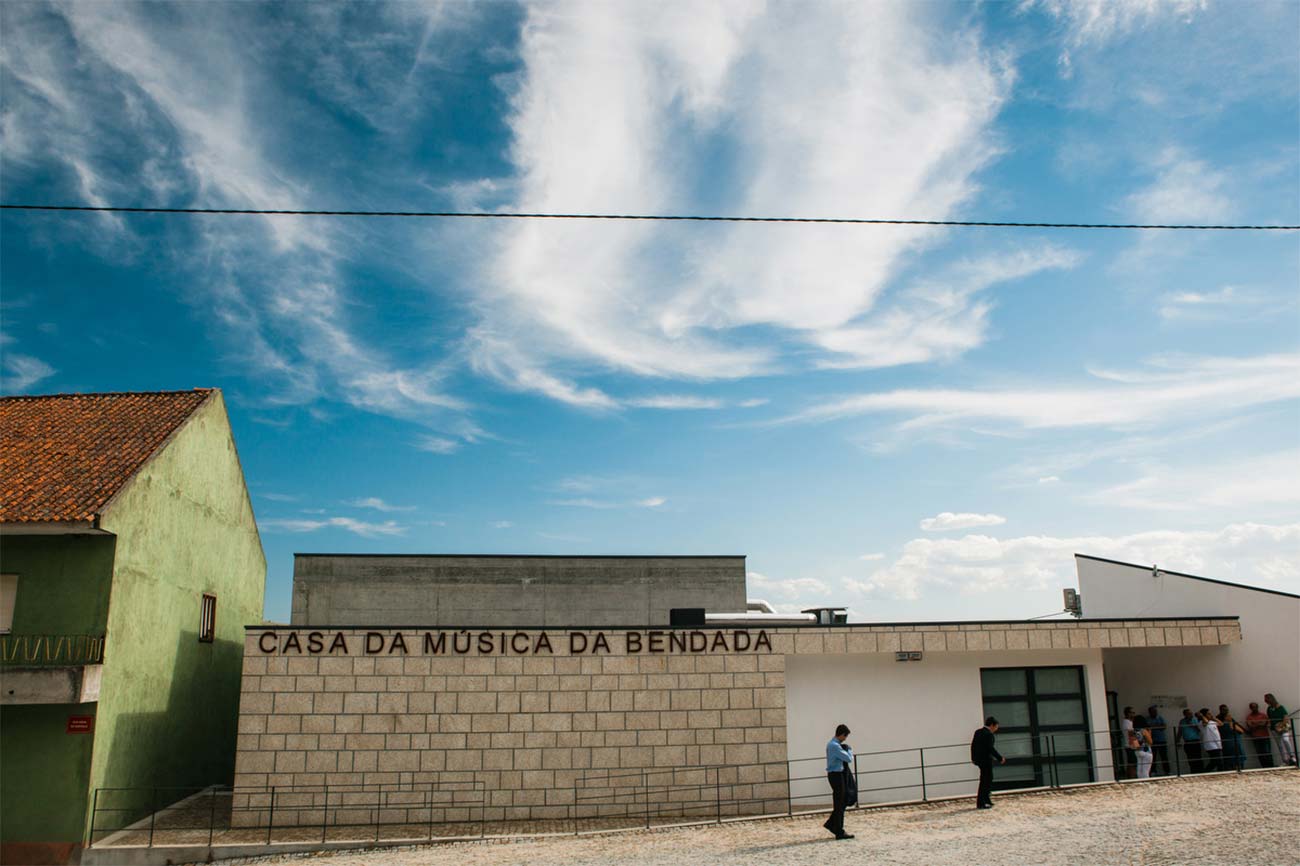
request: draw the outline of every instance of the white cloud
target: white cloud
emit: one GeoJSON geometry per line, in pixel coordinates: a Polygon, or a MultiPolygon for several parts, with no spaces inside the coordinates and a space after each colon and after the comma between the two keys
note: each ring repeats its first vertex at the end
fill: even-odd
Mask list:
{"type": "Polygon", "coordinates": [[[403,506],[393,505],[377,497],[365,497],[347,501],[343,504],[358,508],[367,508],[377,510],[383,512],[403,512],[416,510],[416,506],[403,506]]]}
{"type": "Polygon", "coordinates": [[[490,527],[497,529],[505,529],[513,527],[514,523],[512,521],[504,520],[498,520],[490,523],[490,527]]]}
{"type": "Polygon", "coordinates": [[[586,508],[602,510],[621,507],[619,503],[611,501],[600,500],[588,497],[573,498],[552,500],[547,503],[551,505],[565,507],[586,508]]]}
{"type": "Polygon", "coordinates": [[[1067,43],[1074,47],[1090,44],[1103,44],[1156,21],[1173,20],[1188,22],[1207,7],[1207,0],[1022,0],[1021,9],[1038,7],[1061,21],[1067,29],[1067,43]]]}
{"type": "Polygon", "coordinates": [[[1231,321],[1274,313],[1285,304],[1294,308],[1296,302],[1294,296],[1285,303],[1262,292],[1247,290],[1234,286],[1225,286],[1217,290],[1205,292],[1188,291],[1168,293],[1160,296],[1158,311],[1160,316],[1166,320],[1217,322],[1231,321]]]}
{"type": "Polygon", "coordinates": [[[275,502],[295,502],[303,498],[299,495],[270,492],[259,494],[260,498],[275,502]]]}
{"type": "Polygon", "coordinates": [[[1002,591],[1036,590],[1075,585],[1073,554],[1077,552],[1137,563],[1156,563],[1170,569],[1297,592],[1300,588],[1300,524],[1272,525],[1238,522],[1217,530],[1191,531],[1159,530],[1120,536],[1026,536],[1004,539],[972,534],[958,539],[917,538],[905,543],[902,554],[892,564],[864,579],[844,581],[847,587],[867,597],[906,600],[956,593],[970,595],[1002,591]]]}
{"type": "Polygon", "coordinates": [[[1215,169],[1205,162],[1191,157],[1177,148],[1166,148],[1155,162],[1156,177],[1149,186],[1128,197],[1128,209],[1136,220],[1147,223],[1175,223],[1222,222],[1228,220],[1234,211],[1234,205],[1227,192],[1230,184],[1228,175],[1223,171],[1215,169]]]}
{"type": "MultiPolygon", "coordinates": [[[[250,31],[245,7],[176,6],[165,16],[146,4],[71,4],[18,6],[5,7],[9,49],[0,55],[8,83],[4,116],[6,175],[35,171],[57,180],[51,194],[100,203],[224,206],[277,209],[327,206],[328,185],[311,183],[302,164],[277,158],[285,116],[293,116],[299,94],[285,92],[250,31]]],[[[337,222],[303,217],[250,217],[168,224],[182,227],[152,245],[170,256],[186,300],[205,312],[234,361],[258,376],[271,404],[309,404],[322,399],[339,400],[371,412],[425,420],[462,412],[461,403],[444,393],[436,363],[406,369],[361,337],[344,271],[357,242],[337,222]]],[[[295,41],[315,40],[330,23],[330,13],[319,4],[291,11],[295,41]]],[[[98,224],[113,244],[99,244],[116,258],[134,248],[131,223],[112,216],[98,224]]],[[[420,29],[408,23],[383,51],[370,56],[372,70],[392,63],[396,43],[420,39],[420,29]]],[[[333,76],[329,53],[312,85],[327,90],[329,81],[370,79],[359,67],[333,76]]],[[[354,26],[347,31],[350,62],[365,65],[364,36],[354,26]]],[[[375,7],[374,23],[385,27],[387,8],[375,7]]]]}
{"type": "Polygon", "coordinates": [[[328,528],[339,528],[360,536],[369,538],[374,537],[402,535],[406,532],[406,527],[390,520],[382,523],[371,523],[347,517],[330,517],[319,519],[278,518],[259,521],[259,527],[264,530],[273,532],[278,531],[294,533],[309,533],[328,528]]]}
{"type": "Polygon", "coordinates": [[[1168,357],[1152,359],[1147,370],[1133,371],[1090,370],[1095,384],[1013,389],[964,390],[942,389],[875,392],[825,402],[777,422],[824,421],[869,414],[903,414],[909,416],[899,429],[911,432],[921,428],[971,424],[975,421],[992,422],[1025,429],[1078,428],[1090,427],[1120,429],[1212,418],[1253,407],[1300,398],[1300,354],[1279,354],[1239,358],[1205,357],[1168,357]]]}
{"type": "Polygon", "coordinates": [[[1062,480],[1058,476],[1052,475],[1050,476],[1038,477],[1038,484],[1053,484],[1058,483],[1062,480]]]}
{"type": "Polygon", "coordinates": [[[832,589],[828,583],[820,579],[808,577],[781,580],[771,578],[761,573],[752,571],[747,573],[747,591],[749,595],[769,600],[774,599],[788,603],[775,605],[779,610],[797,610],[801,607],[815,606],[818,599],[822,599],[830,594],[832,589]]]}
{"type": "Polygon", "coordinates": [[[1276,452],[1256,454],[1224,461],[1200,461],[1193,465],[1174,467],[1160,464],[1142,463],[1137,468],[1139,477],[1095,491],[1084,497],[1087,502],[1108,506],[1149,510],[1205,512],[1210,509],[1222,509],[1229,513],[1239,513],[1244,509],[1267,509],[1300,504],[1300,447],[1276,452]]]}
{"type": "Polygon", "coordinates": [[[33,386],[53,375],[57,370],[43,361],[32,356],[5,351],[3,359],[3,377],[0,377],[0,390],[7,394],[22,394],[33,386]]]}
{"type": "MultiPolygon", "coordinates": [[[[873,214],[950,215],[974,194],[973,174],[993,156],[988,129],[1006,97],[1011,76],[972,31],[929,27],[938,20],[925,4],[772,5],[733,3],[590,4],[579,14],[546,4],[530,7],[520,46],[525,71],[513,96],[511,156],[519,178],[510,207],[528,211],[661,212],[697,207],[756,214],[859,214],[867,201],[873,214]],[[711,171],[718,142],[732,142],[738,153],[717,197],[698,203],[699,177],[711,171]]],[[[528,221],[485,235],[488,265],[473,281],[493,288],[477,301],[483,321],[470,335],[469,352],[477,369],[509,385],[588,409],[614,409],[621,400],[581,380],[594,371],[686,380],[734,379],[820,360],[867,366],[950,355],[977,341],[965,319],[981,319],[984,308],[945,296],[945,288],[921,290],[878,324],[871,312],[906,258],[940,236],[927,228],[891,227],[862,232],[842,227],[528,221]],[[887,333],[899,361],[878,355],[870,339],[887,333]],[[773,339],[753,339],[754,328],[772,328],[773,339]]]]}
{"type": "Polygon", "coordinates": [[[419,450],[442,455],[450,454],[459,449],[461,443],[455,440],[444,437],[431,435],[425,435],[418,438],[414,446],[419,450]]]}
{"type": "Polygon", "coordinates": [[[939,532],[966,529],[975,527],[1000,525],[1006,523],[1006,518],[995,514],[963,513],[943,512],[935,516],[922,519],[919,525],[923,531],[939,532]]]}
{"type": "Polygon", "coordinates": [[[1078,252],[1049,243],[979,259],[962,261],[948,268],[936,279],[909,287],[887,310],[869,313],[862,321],[820,331],[814,341],[830,354],[816,364],[826,368],[868,368],[949,359],[983,344],[990,304],[978,298],[980,292],[999,283],[1017,280],[1048,270],[1073,268],[1082,260],[1078,252]]]}
{"type": "Polygon", "coordinates": [[[626,401],[629,406],[636,408],[679,410],[716,409],[721,408],[725,405],[721,399],[686,395],[673,395],[669,394],[630,399],[626,401]]]}
{"type": "Polygon", "coordinates": [[[655,496],[635,501],[606,500],[589,497],[583,497],[552,500],[547,504],[564,507],[572,507],[602,510],[634,507],[647,508],[659,508],[667,502],[666,497],[655,496]]]}
{"type": "Polygon", "coordinates": [[[858,559],[865,561],[876,561],[885,559],[886,554],[879,552],[869,553],[860,555],[858,559]]]}

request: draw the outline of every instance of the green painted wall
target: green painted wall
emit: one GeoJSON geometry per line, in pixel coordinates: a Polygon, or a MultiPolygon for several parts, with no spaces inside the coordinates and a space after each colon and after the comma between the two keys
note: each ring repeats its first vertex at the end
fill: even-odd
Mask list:
{"type": "MultiPolygon", "coordinates": [[[[65,734],[68,715],[94,715],[97,705],[57,705],[7,706],[0,708],[0,842],[40,842],[73,843],[81,840],[87,805],[94,734],[65,734]]],[[[104,634],[108,616],[110,588],[116,538],[109,535],[4,536],[0,536],[0,571],[20,575],[11,634],[104,634]]]]}
{"type": "Polygon", "coordinates": [[[2,842],[79,842],[82,838],[87,802],[93,741],[92,734],[66,734],[68,715],[94,715],[95,704],[7,706],[0,708],[0,787],[3,791],[3,811],[0,818],[3,828],[2,842]]]}
{"type": "Polygon", "coordinates": [[[242,657],[243,626],[262,621],[265,560],[221,395],[215,392],[105,509],[99,525],[118,535],[108,618],[108,636],[90,784],[92,788],[112,786],[199,786],[232,781],[242,657]],[[217,595],[216,641],[198,642],[201,597],[204,592],[217,595]]]}
{"type": "Polygon", "coordinates": [[[0,535],[0,571],[19,574],[12,634],[103,634],[107,622],[109,605],[109,590],[114,558],[115,537],[105,535],[50,535],[22,536],[0,535]]]}

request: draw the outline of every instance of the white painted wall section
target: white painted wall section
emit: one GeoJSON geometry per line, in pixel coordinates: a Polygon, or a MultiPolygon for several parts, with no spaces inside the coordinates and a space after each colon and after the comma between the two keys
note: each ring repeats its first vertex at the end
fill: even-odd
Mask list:
{"type": "MultiPolygon", "coordinates": [[[[1101,649],[998,651],[926,653],[920,662],[896,662],[892,654],[786,656],[788,754],[792,762],[791,771],[796,810],[829,803],[829,790],[825,775],[825,745],[841,722],[853,729],[848,741],[859,756],[859,783],[863,802],[888,802],[922,799],[918,749],[925,747],[926,793],[930,798],[974,794],[976,770],[969,762],[969,745],[973,732],[984,723],[980,668],[1085,665],[1088,712],[1093,730],[1106,730],[1107,723],[1101,649]]],[[[1094,753],[1094,764],[1110,765],[1109,752],[1094,753]]],[[[1110,769],[1096,769],[1098,780],[1111,781],[1110,769]]]]}

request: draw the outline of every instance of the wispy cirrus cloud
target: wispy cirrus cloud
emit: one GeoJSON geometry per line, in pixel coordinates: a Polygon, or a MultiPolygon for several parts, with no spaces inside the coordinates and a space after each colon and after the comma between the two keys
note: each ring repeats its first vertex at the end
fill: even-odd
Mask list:
{"type": "Polygon", "coordinates": [[[1129,196],[1126,207],[1136,220],[1149,223],[1178,222],[1225,222],[1232,216],[1235,206],[1229,194],[1230,180],[1226,172],[1190,155],[1180,148],[1169,147],[1162,150],[1153,163],[1155,176],[1149,185],[1129,196]]]}
{"type": "Polygon", "coordinates": [[[461,443],[456,440],[441,436],[431,435],[425,435],[418,438],[415,443],[415,447],[419,450],[441,455],[449,455],[460,449],[461,443]]]}
{"type": "Polygon", "coordinates": [[[0,374],[0,392],[7,394],[23,394],[34,386],[54,375],[57,371],[54,367],[36,357],[5,350],[3,354],[2,376],[0,374]]]}
{"type": "Polygon", "coordinates": [[[869,393],[826,401],[777,422],[821,422],[865,415],[904,415],[900,429],[914,430],[989,421],[1021,429],[1088,428],[1126,429],[1193,419],[1213,419],[1241,410],[1300,398],[1300,354],[1277,354],[1237,358],[1170,356],[1152,359],[1146,369],[1133,371],[1093,370],[1090,383],[1047,387],[968,390],[944,389],[911,389],[869,393]]]}
{"type": "Polygon", "coordinates": [[[1166,20],[1189,21],[1208,6],[1208,0],[1021,0],[1021,10],[1038,8],[1061,21],[1066,30],[1067,43],[1075,47],[1086,44],[1105,43],[1155,21],[1166,20]]]}
{"type": "Polygon", "coordinates": [[[551,500],[547,504],[556,506],[594,509],[599,510],[630,508],[641,508],[654,509],[662,507],[668,501],[665,497],[654,496],[637,500],[623,501],[600,499],[585,497],[551,500]]]}
{"type": "Polygon", "coordinates": [[[317,519],[297,518],[274,518],[259,520],[257,525],[266,532],[309,533],[331,528],[341,529],[356,535],[367,538],[383,537],[401,535],[407,531],[407,527],[390,520],[378,524],[341,516],[334,516],[317,519]]]}
{"type": "Polygon", "coordinates": [[[1133,468],[1133,478],[1092,491],[1083,497],[1084,501],[1109,507],[1173,512],[1194,511],[1204,514],[1216,508],[1230,514],[1249,509],[1273,509],[1300,506],[1300,447],[1221,460],[1202,460],[1193,465],[1174,466],[1158,461],[1143,461],[1133,468]]]}
{"type": "MultiPolygon", "coordinates": [[[[587,6],[579,16],[546,4],[529,7],[520,48],[524,69],[513,97],[511,157],[518,175],[510,206],[529,211],[657,212],[695,207],[758,214],[849,214],[867,199],[878,213],[949,215],[975,192],[973,174],[993,156],[988,130],[1005,97],[1012,76],[971,29],[938,38],[925,5],[767,6],[741,2],[711,5],[587,6]],[[721,141],[736,147],[735,172],[717,177],[709,162],[721,141]],[[706,171],[723,185],[707,204],[693,193],[706,171]]],[[[678,380],[736,379],[808,363],[809,357],[846,365],[882,365],[955,353],[978,342],[980,309],[936,290],[918,295],[876,322],[872,311],[903,260],[938,237],[928,229],[890,228],[851,235],[825,227],[675,226],[664,223],[514,224],[486,240],[488,264],[476,281],[494,288],[479,301],[482,319],[467,343],[476,369],[509,385],[578,407],[610,411],[627,401],[582,379],[599,371],[678,380]],[[876,339],[888,336],[900,361],[882,356],[876,339]],[[774,339],[753,340],[754,329],[769,329],[774,339]]]]}
{"type": "MultiPolygon", "coordinates": [[[[256,20],[254,7],[177,6],[162,16],[150,4],[5,4],[6,49],[0,56],[6,78],[5,169],[10,183],[43,171],[55,177],[51,195],[96,204],[165,204],[270,208],[322,207],[321,192],[279,139],[285,118],[295,116],[303,94],[287,92],[259,46],[279,25],[293,29],[295,40],[311,41],[341,24],[342,7],[318,4],[289,11],[290,19],[272,27],[256,20]]],[[[250,217],[170,226],[156,248],[173,253],[172,265],[192,304],[206,312],[230,349],[230,360],[257,376],[268,405],[307,405],[323,399],[340,401],[370,412],[452,425],[465,406],[446,392],[438,359],[412,367],[398,362],[363,336],[344,271],[356,239],[333,222],[303,217],[250,217]]],[[[352,51],[325,64],[353,65],[346,76],[322,67],[314,80],[325,96],[362,103],[396,83],[367,75],[364,70],[390,66],[404,39],[414,47],[431,39],[409,20],[424,15],[405,3],[374,7],[364,22],[353,21],[348,30],[352,51]],[[406,26],[389,36],[386,53],[367,56],[358,49],[397,15],[406,26]],[[352,81],[351,93],[329,84],[352,81]]],[[[129,223],[113,217],[98,224],[119,249],[134,236],[129,223]]],[[[433,10],[429,16],[453,30],[456,17],[433,10]]]]}
{"type": "Polygon", "coordinates": [[[407,512],[416,510],[416,506],[403,506],[391,504],[378,497],[364,497],[346,501],[344,504],[356,508],[363,508],[377,510],[383,512],[407,512]]]}
{"type": "Polygon", "coordinates": [[[1083,259],[1080,253],[1069,248],[1047,243],[1031,247],[1014,248],[1001,254],[957,262],[935,278],[907,287],[887,309],[871,312],[860,320],[820,332],[814,339],[829,354],[816,363],[823,368],[872,368],[950,359],[983,344],[991,303],[979,294],[991,286],[1028,277],[1045,271],[1074,268],[1083,259]]]}
{"type": "Polygon", "coordinates": [[[1275,314],[1289,307],[1293,310],[1297,307],[1297,299],[1293,296],[1287,299],[1275,297],[1266,292],[1233,286],[1224,286],[1216,290],[1171,292],[1160,296],[1157,310],[1161,318],[1169,322],[1216,323],[1239,321],[1275,314]]]}

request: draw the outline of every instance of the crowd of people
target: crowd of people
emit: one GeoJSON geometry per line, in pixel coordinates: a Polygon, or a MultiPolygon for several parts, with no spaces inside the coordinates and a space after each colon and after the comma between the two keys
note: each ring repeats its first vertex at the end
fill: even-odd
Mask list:
{"type": "Polygon", "coordinates": [[[1278,755],[1282,765],[1297,765],[1295,735],[1288,710],[1271,693],[1264,696],[1265,710],[1256,702],[1249,703],[1250,712],[1239,721],[1226,704],[1219,705],[1217,715],[1207,707],[1195,711],[1186,707],[1172,728],[1156,706],[1149,707],[1146,715],[1137,714],[1132,707],[1126,707],[1120,724],[1126,760],[1125,774],[1138,778],[1173,774],[1170,768],[1170,745],[1183,750],[1190,773],[1245,769],[1248,757],[1247,742],[1257,759],[1258,767],[1270,768],[1275,766],[1273,742],[1276,738],[1278,755]]]}

